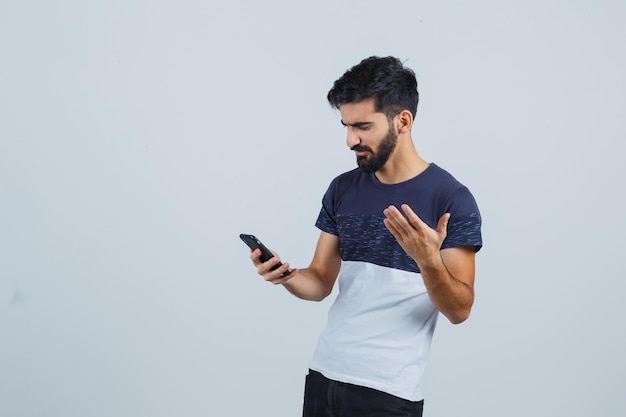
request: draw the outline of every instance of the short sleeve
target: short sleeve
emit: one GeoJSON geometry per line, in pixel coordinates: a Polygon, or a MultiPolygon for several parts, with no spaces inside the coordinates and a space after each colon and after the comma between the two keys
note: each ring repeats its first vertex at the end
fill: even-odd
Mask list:
{"type": "Polygon", "coordinates": [[[483,246],[481,230],[482,219],[476,202],[470,191],[466,187],[462,187],[452,194],[448,200],[445,211],[450,213],[451,215],[447,228],[447,236],[442,245],[442,249],[455,247],[468,246],[473,246],[477,252],[483,246]]]}
{"type": "Polygon", "coordinates": [[[329,187],[322,200],[322,206],[315,225],[318,229],[333,235],[339,235],[336,218],[334,211],[334,196],[336,188],[336,181],[333,181],[329,187]]]}

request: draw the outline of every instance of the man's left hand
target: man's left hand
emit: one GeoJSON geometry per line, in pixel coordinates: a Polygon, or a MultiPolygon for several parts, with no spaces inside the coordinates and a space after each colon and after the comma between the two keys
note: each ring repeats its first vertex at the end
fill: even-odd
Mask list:
{"type": "Polygon", "coordinates": [[[382,211],[386,217],[384,220],[385,225],[408,255],[414,259],[420,268],[435,265],[441,262],[440,253],[441,246],[447,234],[447,224],[450,217],[450,213],[445,213],[439,220],[436,229],[433,229],[421,220],[413,210],[405,203],[401,207],[404,215],[393,205],[382,211]]]}

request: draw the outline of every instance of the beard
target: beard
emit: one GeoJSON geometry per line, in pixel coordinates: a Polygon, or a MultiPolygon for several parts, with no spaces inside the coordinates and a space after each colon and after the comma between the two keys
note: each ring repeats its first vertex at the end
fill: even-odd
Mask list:
{"type": "Polygon", "coordinates": [[[370,147],[362,145],[356,145],[350,149],[356,151],[365,151],[369,153],[369,155],[357,156],[357,164],[361,171],[367,174],[375,173],[383,167],[393,152],[397,144],[397,135],[393,126],[390,126],[386,135],[380,143],[376,152],[374,152],[370,147]]]}

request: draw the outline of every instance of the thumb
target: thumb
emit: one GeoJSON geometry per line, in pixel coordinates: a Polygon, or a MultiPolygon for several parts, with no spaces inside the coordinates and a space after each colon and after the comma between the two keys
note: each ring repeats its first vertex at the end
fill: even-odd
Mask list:
{"type": "Polygon", "coordinates": [[[438,222],[437,227],[437,232],[443,234],[447,234],[447,228],[448,222],[452,214],[448,213],[444,213],[446,214],[442,215],[438,222]]]}

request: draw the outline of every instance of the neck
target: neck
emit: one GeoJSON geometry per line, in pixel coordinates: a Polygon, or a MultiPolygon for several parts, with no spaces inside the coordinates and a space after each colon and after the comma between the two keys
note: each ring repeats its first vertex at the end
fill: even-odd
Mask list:
{"type": "Polygon", "coordinates": [[[387,162],[380,170],[374,173],[379,181],[386,184],[394,184],[403,182],[415,177],[424,171],[429,165],[417,152],[413,144],[412,140],[408,138],[410,140],[400,141],[387,162]]]}

